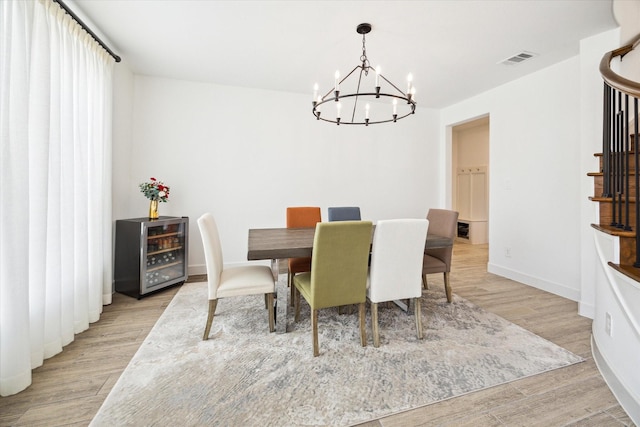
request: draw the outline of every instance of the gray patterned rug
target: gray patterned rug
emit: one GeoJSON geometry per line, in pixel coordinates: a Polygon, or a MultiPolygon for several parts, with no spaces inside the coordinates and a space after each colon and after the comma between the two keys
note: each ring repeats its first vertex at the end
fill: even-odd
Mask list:
{"type": "Polygon", "coordinates": [[[92,426],[154,425],[283,426],[351,425],[580,362],[580,357],[454,295],[453,304],[447,304],[443,291],[423,291],[424,341],[416,339],[414,318],[394,306],[380,309],[381,347],[373,348],[369,313],[367,309],[368,347],[360,347],[357,313],[339,315],[336,309],[321,310],[319,317],[320,357],[313,358],[308,305],[303,303],[300,322],[295,325],[290,317],[288,334],[269,333],[263,296],[220,299],[209,341],[201,341],[207,310],[207,283],[186,283],[178,292],[123,373],[92,422],[92,426]]]}

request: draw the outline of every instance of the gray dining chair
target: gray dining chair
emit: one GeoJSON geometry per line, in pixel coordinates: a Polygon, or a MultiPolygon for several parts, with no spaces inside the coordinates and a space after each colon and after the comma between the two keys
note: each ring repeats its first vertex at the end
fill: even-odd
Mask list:
{"type": "Polygon", "coordinates": [[[361,220],[361,215],[359,207],[328,207],[328,219],[330,222],[337,221],[361,220]]]}

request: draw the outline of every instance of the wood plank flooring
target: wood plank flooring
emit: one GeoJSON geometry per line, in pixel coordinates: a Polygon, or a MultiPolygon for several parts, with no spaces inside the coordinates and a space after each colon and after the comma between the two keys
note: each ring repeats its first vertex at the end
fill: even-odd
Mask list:
{"type": "MultiPolygon", "coordinates": [[[[458,242],[454,248],[453,270],[451,276],[453,292],[585,358],[586,362],[531,377],[363,424],[364,427],[416,426],[633,426],[632,422],[619,405],[605,384],[592,359],[590,345],[591,321],[577,315],[577,303],[486,272],[488,245],[471,245],[458,242]]],[[[44,365],[33,371],[33,383],[26,391],[13,396],[0,398],[0,426],[84,426],[88,425],[122,372],[178,289],[174,287],[140,300],[115,293],[112,305],[105,306],[101,319],[80,335],[58,355],[45,361],[44,365]]],[[[444,290],[442,275],[429,275],[430,288],[444,290]]],[[[191,281],[202,279],[192,276],[191,281]]]]}

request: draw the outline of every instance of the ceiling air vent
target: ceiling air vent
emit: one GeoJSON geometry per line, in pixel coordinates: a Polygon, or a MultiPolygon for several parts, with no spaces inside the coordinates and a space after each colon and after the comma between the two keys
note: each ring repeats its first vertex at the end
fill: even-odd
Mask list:
{"type": "Polygon", "coordinates": [[[531,52],[523,51],[519,53],[510,57],[499,62],[500,63],[507,65],[513,65],[518,64],[525,61],[537,56],[537,54],[531,52]]]}

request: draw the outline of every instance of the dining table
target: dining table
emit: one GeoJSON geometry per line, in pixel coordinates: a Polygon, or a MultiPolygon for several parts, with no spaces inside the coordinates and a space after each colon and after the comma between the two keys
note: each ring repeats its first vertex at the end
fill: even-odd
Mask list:
{"type": "MultiPolygon", "coordinates": [[[[315,232],[315,227],[308,228],[264,228],[248,229],[248,248],[247,257],[248,261],[270,260],[272,272],[276,281],[276,333],[286,333],[290,302],[288,301],[289,295],[286,275],[280,275],[280,263],[290,258],[298,258],[311,257],[315,232]]],[[[453,245],[453,239],[443,236],[428,233],[425,245],[425,249],[445,248],[453,245]]],[[[375,224],[372,230],[372,239],[375,232],[375,224]]]]}

